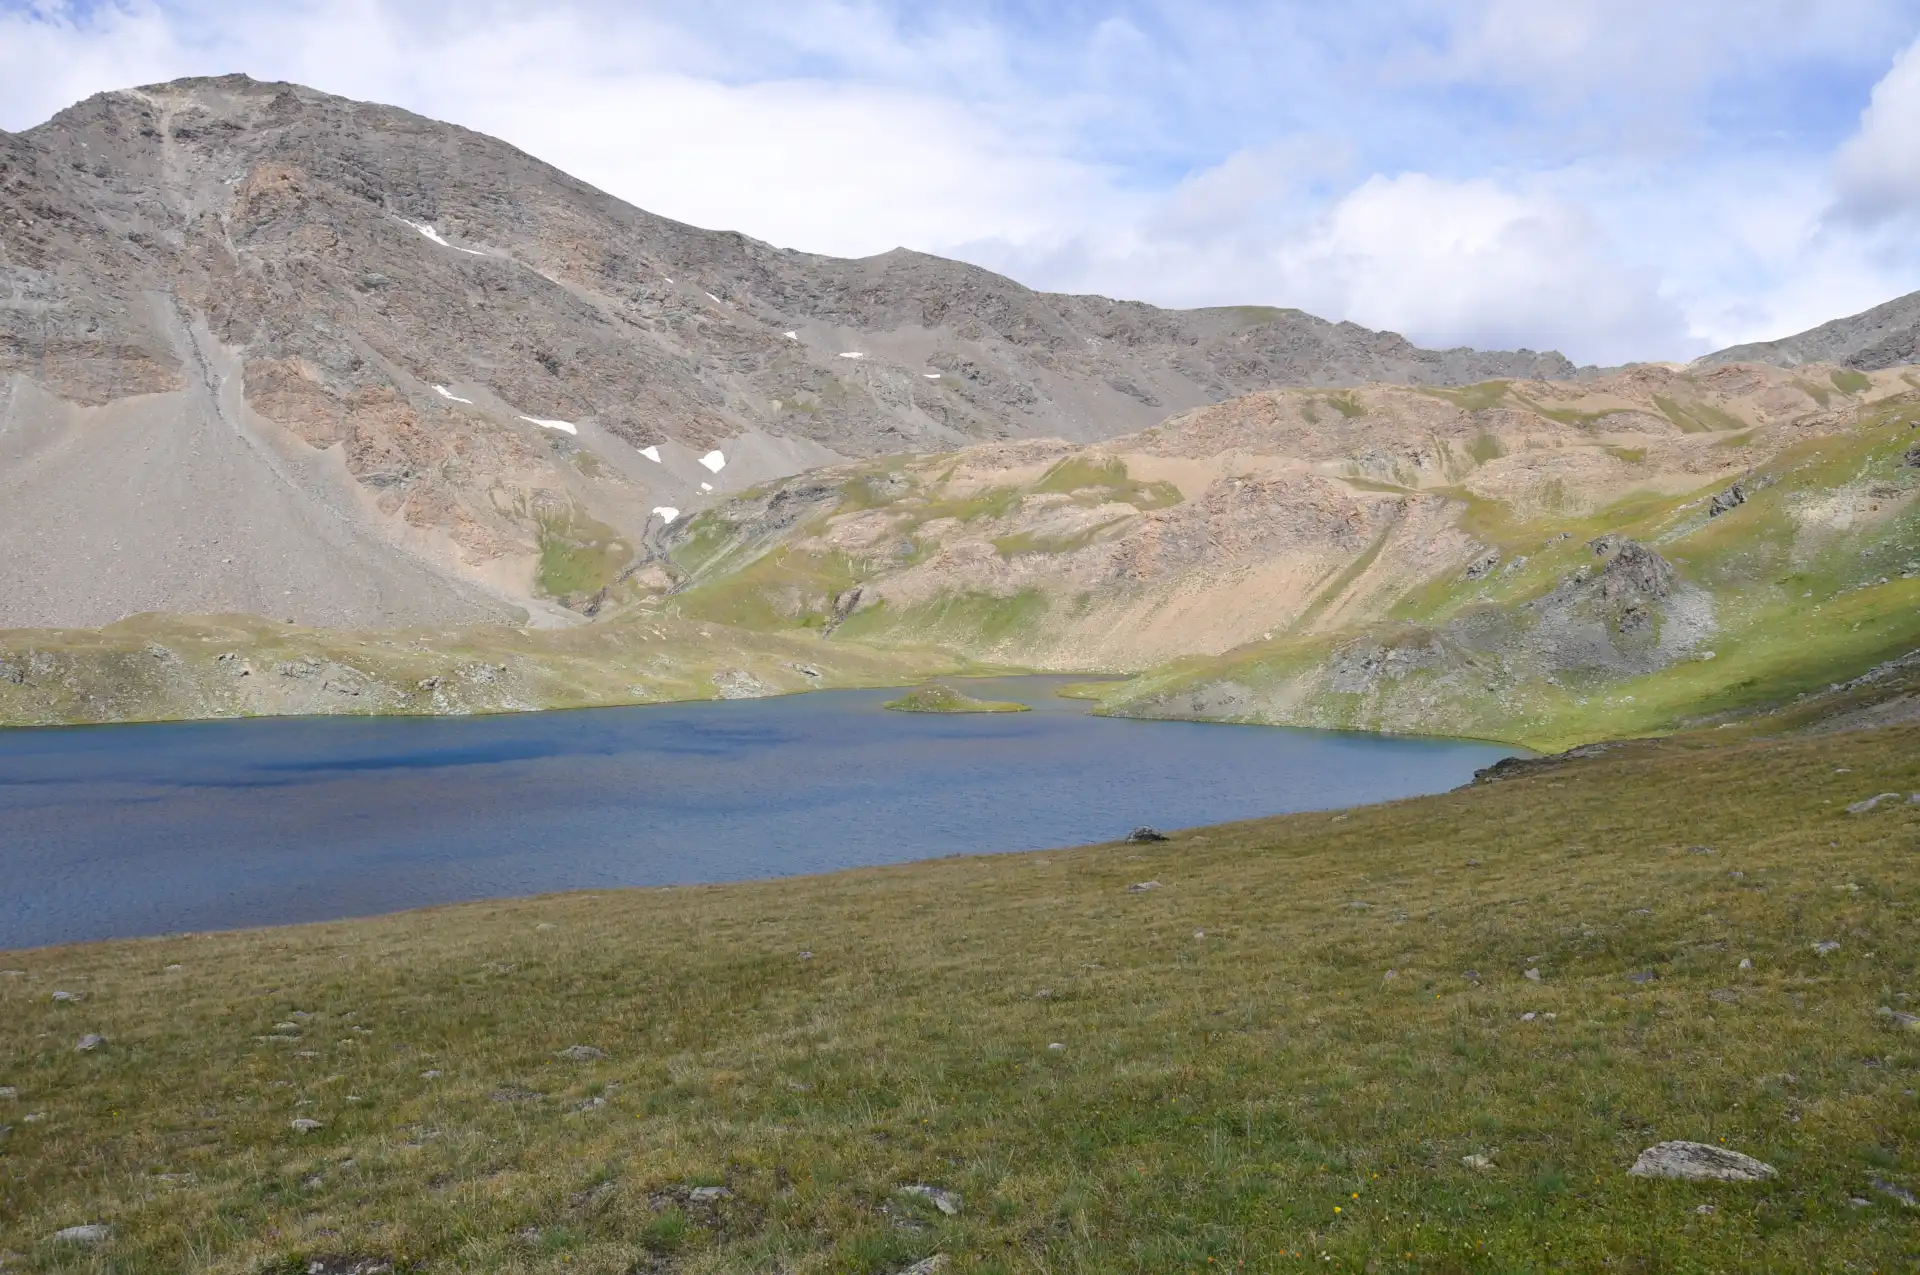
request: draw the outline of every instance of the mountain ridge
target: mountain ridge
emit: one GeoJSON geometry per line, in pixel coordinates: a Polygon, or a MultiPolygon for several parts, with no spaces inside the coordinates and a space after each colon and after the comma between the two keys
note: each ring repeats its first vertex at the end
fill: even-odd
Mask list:
{"type": "Polygon", "coordinates": [[[775,248],[737,232],[707,231],[639,210],[499,140],[407,112],[237,75],[103,92],[0,142],[0,426],[16,462],[0,480],[0,534],[44,545],[43,565],[0,571],[0,625],[95,625],[153,605],[255,612],[277,595],[301,624],[363,626],[377,607],[362,580],[304,589],[297,577],[327,575],[325,542],[260,509],[223,508],[245,490],[289,492],[285,469],[254,462],[275,453],[330,472],[305,502],[323,524],[349,524],[359,554],[410,559],[392,570],[438,580],[384,616],[387,623],[457,623],[491,615],[565,624],[580,556],[619,555],[718,493],[841,459],[1044,435],[1086,441],[1148,427],[1171,413],[1271,385],[1382,380],[1454,385],[1499,376],[1567,376],[1577,371],[1557,353],[1420,350],[1402,337],[1266,306],[1170,311],[1135,302],[1037,292],[981,268],[902,249],[851,261],[775,248]],[[291,582],[119,597],[110,586],[118,545],[169,542],[184,574],[230,564],[211,527],[274,523],[291,582]],[[101,411],[164,453],[215,441],[239,457],[193,518],[157,469],[120,473],[81,441],[101,411]],[[83,527],[72,515],[73,492],[113,484],[128,496],[83,527]]]}

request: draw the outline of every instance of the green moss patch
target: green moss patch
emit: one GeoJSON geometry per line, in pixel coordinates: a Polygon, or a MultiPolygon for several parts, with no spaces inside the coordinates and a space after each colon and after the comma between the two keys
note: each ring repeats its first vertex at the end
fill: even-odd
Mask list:
{"type": "Polygon", "coordinates": [[[915,689],[906,695],[885,704],[886,709],[905,712],[928,713],[1006,713],[1031,711],[1029,706],[1018,702],[981,700],[967,695],[946,684],[936,683],[915,689]]]}

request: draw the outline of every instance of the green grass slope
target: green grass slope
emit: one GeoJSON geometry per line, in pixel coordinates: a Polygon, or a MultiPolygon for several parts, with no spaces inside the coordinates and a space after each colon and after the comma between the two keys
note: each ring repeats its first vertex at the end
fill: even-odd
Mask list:
{"type": "Polygon", "coordinates": [[[1335,633],[1285,634],[1215,658],[1180,661],[1107,692],[1103,710],[1123,715],[1189,717],[1495,738],[1546,749],[1736,720],[1778,707],[1920,648],[1920,469],[1908,461],[1916,440],[1908,407],[1882,413],[1856,432],[1810,440],[1774,456],[1745,480],[1746,503],[1710,517],[1708,500],[1723,483],[1680,497],[1634,496],[1585,520],[1516,520],[1498,503],[1469,499],[1465,527],[1501,553],[1502,567],[1477,580],[1450,575],[1411,589],[1394,601],[1385,618],[1335,633]],[[1604,535],[1631,537],[1662,555],[1677,572],[1681,596],[1665,609],[1656,608],[1640,650],[1616,641],[1624,666],[1558,661],[1548,653],[1546,599],[1597,562],[1590,542],[1604,535]],[[1666,625],[1693,623],[1698,632],[1656,659],[1666,625]]]}
{"type": "Polygon", "coordinates": [[[852,643],[822,644],[814,634],[754,632],[713,622],[640,615],[568,630],[527,630],[504,627],[355,633],[276,624],[254,617],[192,617],[148,615],[96,630],[0,630],[0,727],[271,715],[470,714],[757,696],[859,686],[894,686],[971,670],[967,662],[932,648],[868,649],[852,643]]]}
{"type": "Polygon", "coordinates": [[[1170,843],[956,860],[800,881],[552,897],[294,929],[9,953],[0,964],[0,1257],[9,1272],[476,1272],[895,1272],[938,1254],[959,1272],[1377,1271],[1895,1271],[1920,1262],[1920,1228],[1900,1193],[1920,1191],[1920,1036],[1895,1015],[1920,1012],[1920,892],[1911,863],[1920,833],[1920,730],[1898,729],[1707,748],[1697,737],[1616,747],[1598,758],[1433,798],[1175,834],[1170,843]],[[1641,1149],[1666,1138],[1724,1143],[1777,1166],[1777,1179],[1747,1186],[1654,1182],[1626,1174],[1641,1149]],[[57,1230],[97,1222],[112,1232],[96,1247],[54,1241],[57,1230]],[[957,1194],[953,1215],[903,1189],[920,1184],[957,1194]],[[1887,790],[1904,796],[1861,815],[1846,806],[1887,790]]]}

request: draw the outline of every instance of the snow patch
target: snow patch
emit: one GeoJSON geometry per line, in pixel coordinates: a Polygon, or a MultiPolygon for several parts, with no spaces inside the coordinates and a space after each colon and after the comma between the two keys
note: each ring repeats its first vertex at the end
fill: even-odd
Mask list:
{"type": "Polygon", "coordinates": [[[657,445],[650,445],[641,449],[639,454],[655,463],[662,463],[657,445]]]}
{"type": "Polygon", "coordinates": [[[936,380],[941,379],[941,373],[923,373],[924,379],[936,380]]]}
{"type": "Polygon", "coordinates": [[[864,352],[854,351],[840,352],[839,357],[846,359],[860,359],[865,357],[864,352]]]}
{"type": "Polygon", "coordinates": [[[432,224],[407,221],[405,224],[410,226],[437,245],[470,255],[485,256],[485,252],[458,247],[447,242],[432,224]]]}
{"type": "Polygon", "coordinates": [[[653,508],[651,512],[660,517],[665,524],[670,524],[678,518],[681,512],[677,508],[664,506],[653,508]]]}
{"type": "Polygon", "coordinates": [[[473,401],[453,394],[447,387],[436,384],[432,387],[436,393],[449,401],[471,405],[473,401]]]}
{"type": "Polygon", "coordinates": [[[699,489],[703,492],[712,492],[714,489],[710,483],[702,482],[699,489]]]}
{"type": "Polygon", "coordinates": [[[578,431],[576,425],[565,421],[535,418],[523,415],[518,418],[538,426],[563,432],[572,435],[577,435],[578,431]]]}
{"type": "Polygon", "coordinates": [[[726,460],[722,451],[718,450],[713,450],[700,458],[698,462],[716,474],[726,466],[726,460]]]}
{"type": "Polygon", "coordinates": [[[705,295],[716,304],[721,304],[721,299],[715,295],[707,291],[704,295],[705,295]]]}
{"type": "Polygon", "coordinates": [[[787,339],[791,340],[798,341],[799,337],[797,331],[788,331],[783,334],[787,339]]]}

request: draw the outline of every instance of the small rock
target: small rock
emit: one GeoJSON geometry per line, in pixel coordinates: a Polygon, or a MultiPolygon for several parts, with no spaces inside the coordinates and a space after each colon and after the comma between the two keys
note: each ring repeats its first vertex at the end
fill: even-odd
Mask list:
{"type": "Polygon", "coordinates": [[[593,1061],[605,1058],[605,1052],[595,1047],[579,1044],[575,1044],[559,1052],[556,1056],[565,1060],[577,1062],[593,1061]]]}
{"type": "Polygon", "coordinates": [[[1065,1047],[1064,1043],[1059,1042],[1049,1043],[1047,1047],[1049,1051],[1064,1051],[1065,1047]]]}
{"type": "Polygon", "coordinates": [[[1699,1181],[1748,1182],[1776,1177],[1775,1168],[1754,1158],[1727,1148],[1686,1141],[1669,1141],[1657,1144],[1643,1151],[1629,1171],[1630,1176],[1699,1181]]]}
{"type": "Polygon", "coordinates": [[[550,922],[540,922],[534,927],[536,931],[549,931],[556,928],[555,924],[550,922]]]}
{"type": "Polygon", "coordinates": [[[1527,968],[1523,973],[1523,977],[1530,981],[1537,982],[1542,981],[1542,972],[1537,968],[1527,968]]]}
{"type": "Polygon", "coordinates": [[[1470,1154],[1461,1158],[1461,1162],[1464,1166],[1477,1171],[1487,1171],[1495,1167],[1492,1159],[1486,1156],[1478,1154],[1470,1154]]]}
{"type": "Polygon", "coordinates": [[[1206,937],[1204,930],[1196,930],[1193,935],[1194,939],[1201,940],[1206,937]]]}
{"type": "Polygon", "coordinates": [[[1463,972],[1462,978],[1470,982],[1478,983],[1480,979],[1480,973],[1476,970],[1470,969],[1463,972]]]}
{"type": "Polygon", "coordinates": [[[1050,989],[1042,988],[1037,991],[1034,995],[1034,999],[1041,1000],[1051,999],[1052,994],[1050,989]]]}
{"type": "Polygon", "coordinates": [[[1142,825],[1133,829],[1126,838],[1126,842],[1136,844],[1162,842],[1168,840],[1165,834],[1150,826],[1142,825]]]}
{"type": "Polygon", "coordinates": [[[18,1095],[16,1087],[11,1086],[0,1086],[0,1100],[12,1100],[17,1099],[18,1095]]]}
{"type": "Polygon", "coordinates": [[[51,995],[51,999],[56,1002],[67,1003],[78,1003],[84,999],[84,994],[65,990],[56,990],[51,995]]]}
{"type": "Polygon", "coordinates": [[[1817,954],[1824,956],[1840,949],[1841,945],[1838,941],[1828,940],[1820,940],[1811,945],[1813,951],[1817,954]]]}
{"type": "Polygon", "coordinates": [[[938,1211],[947,1216],[954,1216],[960,1214],[962,1207],[962,1199],[958,1194],[936,1186],[920,1184],[901,1187],[901,1193],[925,1199],[934,1205],[938,1211]]]}
{"type": "Polygon", "coordinates": [[[1908,1030],[1920,1030],[1920,1016],[1895,1010],[1887,1006],[1882,1006],[1876,1012],[1879,1016],[1889,1019],[1898,1027],[1908,1030]]]}
{"type": "Polygon", "coordinates": [[[1626,976],[1628,981],[1637,984],[1644,984],[1655,980],[1656,974],[1649,970],[1631,972],[1626,976]]]}
{"type": "Polygon", "coordinates": [[[1849,1206],[1856,1209],[1870,1207],[1870,1201],[1864,1198],[1855,1196],[1857,1197],[1850,1197],[1848,1202],[1849,1206]]]}
{"type": "Polygon", "coordinates": [[[798,959],[803,960],[810,960],[814,958],[814,953],[809,950],[804,950],[798,954],[798,959]]]}
{"type": "Polygon", "coordinates": [[[439,1069],[431,1069],[421,1073],[422,1080],[432,1080],[440,1078],[444,1073],[439,1069]]]}
{"type": "Polygon", "coordinates": [[[1750,958],[1743,957],[1738,964],[1737,968],[1744,971],[1753,969],[1753,964],[1750,958]]]}
{"type": "Polygon", "coordinates": [[[1920,1198],[1905,1187],[1876,1178],[1872,1180],[1871,1185],[1875,1191],[1892,1199],[1909,1208],[1920,1208],[1920,1198]]]}
{"type": "Polygon", "coordinates": [[[692,1203],[707,1204],[712,1204],[732,1197],[733,1193],[726,1187],[709,1185],[696,1187],[690,1189],[688,1198],[692,1203]]]}
{"type": "Polygon", "coordinates": [[[936,1254],[901,1271],[899,1275],[936,1275],[947,1270],[952,1263],[946,1254],[936,1254]]]}
{"type": "Polygon", "coordinates": [[[62,1243],[93,1244],[103,1243],[110,1238],[111,1228],[105,1224],[92,1223],[65,1228],[54,1233],[52,1237],[53,1241],[62,1243]]]}
{"type": "Polygon", "coordinates": [[[304,1133],[316,1131],[324,1127],[322,1122],[309,1118],[297,1118],[290,1122],[290,1126],[295,1132],[304,1133]]]}
{"type": "Polygon", "coordinates": [[[90,1033],[82,1036],[78,1041],[75,1047],[77,1052],[92,1052],[105,1043],[105,1038],[98,1034],[90,1033]]]}
{"type": "Polygon", "coordinates": [[[1128,887],[1128,893],[1140,893],[1161,888],[1161,883],[1157,879],[1133,884],[1128,887]]]}
{"type": "Polygon", "coordinates": [[[1711,1204],[1701,1204],[1695,1210],[1696,1214],[1704,1216],[1712,1216],[1716,1211],[1716,1207],[1711,1204]]]}
{"type": "Polygon", "coordinates": [[[1357,900],[1346,903],[1346,908],[1350,910],[1367,910],[1371,909],[1372,905],[1366,902],[1357,900]]]}
{"type": "Polygon", "coordinates": [[[1397,971],[1393,969],[1388,969],[1383,975],[1383,980],[1392,980],[1397,979],[1397,971]]]}
{"type": "Polygon", "coordinates": [[[1537,1014],[1531,1011],[1521,1015],[1520,1021],[1525,1022],[1530,1022],[1535,1021],[1537,1014]]]}
{"type": "Polygon", "coordinates": [[[22,1122],[31,1124],[45,1122],[48,1117],[48,1113],[44,1112],[38,1112],[28,1113],[22,1117],[22,1122]]]}
{"type": "Polygon", "coordinates": [[[1707,846],[1695,846],[1688,849],[1688,853],[1694,855],[1713,855],[1716,853],[1713,847],[1707,846]]]}
{"type": "Polygon", "coordinates": [[[1873,811],[1884,801],[1896,801],[1900,800],[1900,794],[1892,792],[1886,792],[1851,804],[1846,807],[1847,814],[1863,814],[1873,811]]]}
{"type": "Polygon", "coordinates": [[[1743,484],[1735,483],[1712,498],[1709,505],[1709,518],[1716,518],[1746,502],[1747,493],[1743,484]]]}

